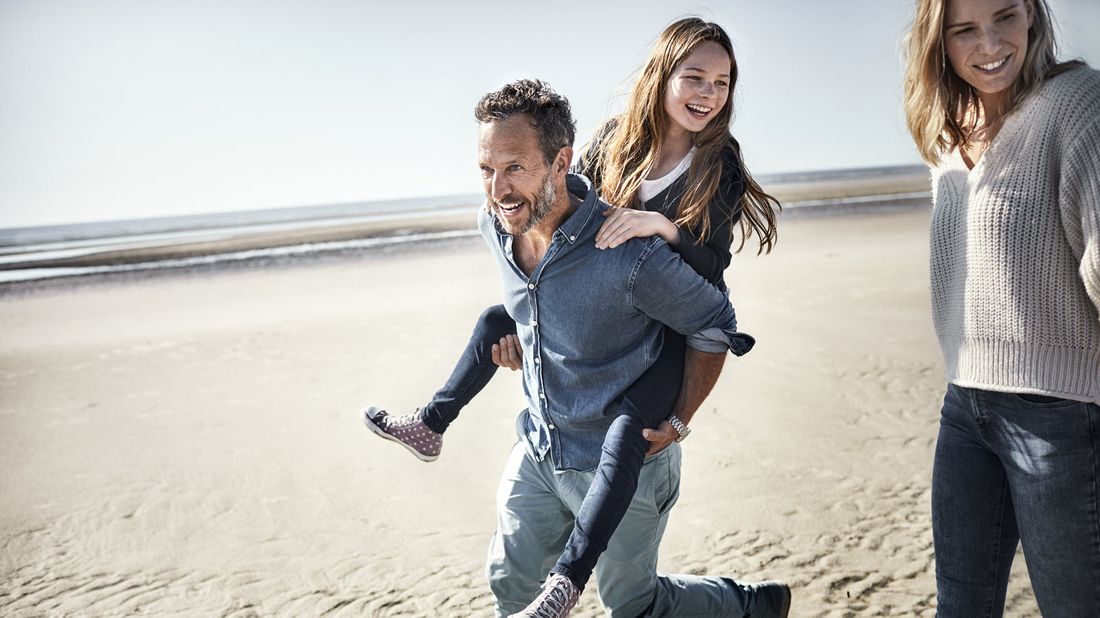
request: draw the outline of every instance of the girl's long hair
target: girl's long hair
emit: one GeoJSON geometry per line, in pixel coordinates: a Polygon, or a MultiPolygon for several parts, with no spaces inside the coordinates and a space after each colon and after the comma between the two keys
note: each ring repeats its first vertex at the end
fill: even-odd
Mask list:
{"type": "Polygon", "coordinates": [[[741,167],[745,189],[739,205],[730,204],[727,216],[732,218],[735,210],[740,209],[741,242],[736,251],[742,250],[748,236],[754,233],[759,237],[759,252],[770,252],[777,238],[776,211],[781,208],[778,200],[763,190],[745,169],[739,145],[730,133],[734,89],[738,72],[731,41],[722,27],[698,18],[686,18],[674,22],[663,31],[648,56],[630,94],[627,108],[605,140],[595,164],[601,179],[604,200],[614,205],[635,208],[639,206],[638,192],[642,182],[655,164],[668,130],[668,121],[664,103],[668,82],[675,68],[700,44],[711,41],[721,45],[729,55],[731,65],[728,101],[704,129],[694,135],[694,145],[697,149],[687,173],[686,190],[679,203],[675,223],[697,231],[701,243],[718,222],[711,221],[709,205],[718,191],[722,172],[722,150],[728,147],[732,149],[741,167]]]}
{"type": "MultiPolygon", "coordinates": [[[[955,73],[946,55],[943,30],[947,0],[918,0],[914,21],[905,41],[904,109],[908,128],[923,159],[934,166],[944,154],[966,143],[978,128],[981,104],[974,88],[955,73]]],[[[1012,111],[1045,80],[1082,64],[1079,60],[1060,63],[1056,61],[1056,45],[1050,13],[1045,0],[1022,0],[1033,14],[1023,66],[1020,74],[1009,89],[1004,115],[1012,111]]]]}

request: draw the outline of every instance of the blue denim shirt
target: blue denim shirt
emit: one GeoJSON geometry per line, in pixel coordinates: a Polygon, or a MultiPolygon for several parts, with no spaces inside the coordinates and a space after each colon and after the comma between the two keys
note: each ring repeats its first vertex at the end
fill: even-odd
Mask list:
{"type": "Polygon", "coordinates": [[[719,338],[737,356],[749,351],[755,342],[751,336],[736,331],[736,318],[726,294],[697,274],[659,237],[633,239],[614,249],[600,250],[595,247],[595,235],[605,219],[599,214],[610,206],[600,200],[585,177],[571,174],[567,179],[568,190],[584,201],[556,230],[546,254],[528,278],[515,262],[512,251],[513,237],[502,230],[494,217],[482,209],[478,226],[497,262],[506,310],[515,319],[523,353],[523,384],[528,407],[516,426],[532,446],[538,460],[549,454],[557,469],[591,470],[597,466],[606,432],[617,411],[615,401],[651,365],[661,351],[662,323],[686,335],[707,331],[711,339],[719,338]]]}

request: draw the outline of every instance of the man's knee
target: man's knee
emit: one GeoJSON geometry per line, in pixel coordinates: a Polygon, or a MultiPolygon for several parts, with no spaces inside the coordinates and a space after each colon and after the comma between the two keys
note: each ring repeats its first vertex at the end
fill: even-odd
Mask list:
{"type": "Polygon", "coordinates": [[[538,594],[540,583],[539,575],[522,563],[515,560],[516,547],[509,548],[509,539],[498,531],[492,538],[486,564],[486,575],[490,589],[494,597],[497,614],[507,616],[522,610],[538,594]]]}
{"type": "Polygon", "coordinates": [[[642,573],[627,560],[621,561],[605,560],[606,564],[597,577],[600,598],[608,614],[613,618],[635,618],[648,615],[656,594],[657,579],[655,571],[650,573],[642,573]]]}

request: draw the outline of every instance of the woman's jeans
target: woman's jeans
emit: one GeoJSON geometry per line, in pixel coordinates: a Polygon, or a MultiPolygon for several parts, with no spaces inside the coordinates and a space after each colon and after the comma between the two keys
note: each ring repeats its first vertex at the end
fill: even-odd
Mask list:
{"type": "Polygon", "coordinates": [[[1008,577],[1018,542],[1022,543],[1030,579],[1042,615],[1054,618],[1100,617],[1100,517],[1098,513],[1098,459],[1100,455],[1100,405],[1033,395],[994,392],[949,385],[942,409],[932,482],[932,515],[938,595],[938,617],[999,617],[1003,614],[1008,577]]]}
{"type": "MultiPolygon", "coordinates": [[[[642,435],[643,428],[656,428],[670,414],[678,396],[682,379],[686,341],[682,335],[665,327],[663,349],[652,366],[630,386],[620,400],[619,414],[608,429],[594,479],[586,494],[561,557],[552,571],[566,576],[583,588],[592,574],[599,556],[606,548],[613,533],[627,511],[636,490],[640,472],[649,444],[642,435]]],[[[516,332],[515,324],[501,304],[483,312],[459,361],[446,384],[421,411],[421,418],[432,430],[442,433],[471,399],[487,385],[497,369],[491,358],[491,347],[504,336],[516,332]]]]}

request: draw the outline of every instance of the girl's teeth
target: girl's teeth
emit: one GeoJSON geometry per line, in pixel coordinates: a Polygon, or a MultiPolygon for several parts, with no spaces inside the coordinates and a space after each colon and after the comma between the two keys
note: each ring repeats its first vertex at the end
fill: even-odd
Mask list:
{"type": "Polygon", "coordinates": [[[981,69],[989,71],[993,70],[1000,67],[1007,59],[1007,57],[987,64],[978,65],[981,69]]]}

